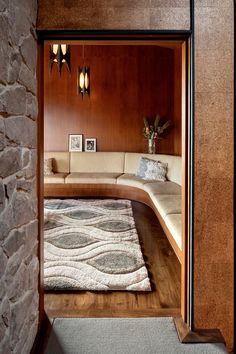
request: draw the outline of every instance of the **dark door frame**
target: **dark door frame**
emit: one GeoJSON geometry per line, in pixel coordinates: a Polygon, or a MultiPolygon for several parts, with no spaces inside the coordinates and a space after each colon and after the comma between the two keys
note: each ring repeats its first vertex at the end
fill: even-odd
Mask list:
{"type": "Polygon", "coordinates": [[[192,31],[181,31],[137,30],[133,31],[113,30],[72,30],[68,31],[54,30],[49,31],[38,31],[38,91],[39,105],[38,128],[38,162],[37,166],[38,184],[38,200],[39,236],[39,251],[38,255],[40,260],[39,291],[39,322],[42,323],[44,319],[43,276],[43,158],[44,148],[43,144],[44,130],[44,119],[43,115],[44,97],[43,86],[44,88],[43,71],[44,43],[47,41],[62,41],[66,43],[77,40],[110,40],[114,41],[121,40],[137,41],[174,40],[183,40],[184,44],[183,50],[185,54],[185,70],[184,74],[186,83],[185,90],[185,113],[182,112],[182,136],[183,184],[182,210],[183,214],[182,220],[183,232],[183,259],[181,269],[181,322],[185,323],[190,330],[192,326],[192,305],[193,301],[192,292],[192,245],[193,221],[192,217],[193,207],[193,136],[193,117],[194,113],[193,108],[193,54],[192,31]]]}

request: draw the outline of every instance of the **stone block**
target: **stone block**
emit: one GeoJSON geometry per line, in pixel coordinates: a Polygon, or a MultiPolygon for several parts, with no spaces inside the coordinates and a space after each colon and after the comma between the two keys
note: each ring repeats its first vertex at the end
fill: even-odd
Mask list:
{"type": "Polygon", "coordinates": [[[0,112],[2,112],[10,114],[21,115],[25,113],[26,109],[26,92],[25,88],[21,86],[16,85],[7,88],[0,93],[0,112]]]}
{"type": "Polygon", "coordinates": [[[27,88],[27,90],[35,94],[36,95],[37,90],[36,79],[35,75],[32,72],[24,63],[22,63],[19,75],[19,81],[21,84],[27,88]]]}
{"type": "Polygon", "coordinates": [[[29,164],[30,158],[30,150],[28,149],[22,149],[22,165],[23,169],[25,167],[29,164]]]}
{"type": "Polygon", "coordinates": [[[2,86],[0,83],[0,114],[5,114],[6,112],[6,108],[5,99],[2,98],[4,98],[4,94],[5,86],[2,86]]]}
{"type": "Polygon", "coordinates": [[[1,303],[0,306],[0,317],[7,328],[9,326],[10,318],[10,304],[8,298],[5,297],[1,303]]]}
{"type": "Polygon", "coordinates": [[[4,339],[0,342],[0,353],[8,354],[12,354],[11,348],[10,345],[9,330],[7,330],[5,334],[5,335],[4,339]]]}
{"type": "Polygon", "coordinates": [[[3,117],[0,116],[0,133],[6,134],[5,133],[5,128],[4,121],[5,121],[3,117]]]}
{"type": "Polygon", "coordinates": [[[34,26],[36,25],[37,11],[37,1],[31,0],[11,0],[13,6],[12,7],[16,9],[17,13],[21,12],[20,13],[24,18],[29,20],[34,26]]]}
{"type": "Polygon", "coordinates": [[[8,204],[0,215],[0,223],[1,227],[0,232],[0,241],[4,240],[8,234],[9,232],[13,227],[13,214],[11,204],[8,204]]]}
{"type": "Polygon", "coordinates": [[[28,35],[23,41],[21,45],[20,50],[26,64],[33,73],[35,74],[36,70],[36,58],[37,60],[36,52],[37,54],[36,42],[32,35],[28,35]]]}
{"type": "Polygon", "coordinates": [[[38,224],[37,220],[35,220],[27,225],[26,228],[26,232],[24,254],[24,263],[28,265],[36,255],[36,253],[38,242],[37,238],[38,234],[38,224]]]}
{"type": "Polygon", "coordinates": [[[8,260],[7,264],[5,268],[5,282],[8,288],[12,283],[12,281],[14,277],[22,262],[22,260],[23,250],[24,246],[21,246],[8,260]]]}
{"type": "Polygon", "coordinates": [[[4,134],[0,132],[0,152],[4,149],[6,145],[6,141],[5,136],[4,134]]]}
{"type": "Polygon", "coordinates": [[[37,253],[37,250],[38,244],[39,243],[35,242],[34,246],[31,251],[32,252],[27,254],[25,259],[24,260],[25,265],[28,266],[37,253]]]}
{"type": "Polygon", "coordinates": [[[7,263],[8,260],[6,255],[4,253],[2,247],[0,247],[0,278],[2,277],[5,271],[5,270],[7,263]]]}
{"type": "MultiPolygon", "coordinates": [[[[22,60],[21,56],[18,50],[9,45],[8,41],[4,40],[0,40],[0,63],[1,81],[5,83],[10,83],[12,84],[17,81],[19,74],[21,64],[22,60]]],[[[7,36],[5,39],[8,38],[7,36]]],[[[1,23],[1,18],[0,21],[1,23]]]]}
{"type": "Polygon", "coordinates": [[[16,176],[14,175],[12,176],[11,177],[7,179],[6,185],[7,193],[8,202],[10,202],[15,191],[17,180],[16,181],[16,176]]]}
{"type": "MultiPolygon", "coordinates": [[[[5,131],[4,118],[0,116],[0,151],[1,151],[5,148],[6,144],[5,131]]],[[[0,71],[1,73],[1,69],[0,67],[0,71]]]]}
{"type": "MultiPolygon", "coordinates": [[[[37,319],[31,324],[30,329],[30,331],[28,333],[27,339],[23,348],[23,353],[29,353],[33,345],[35,336],[36,336],[38,329],[38,323],[37,319]]],[[[15,353],[13,354],[18,354],[17,350],[13,352],[15,353]]]]}
{"type": "Polygon", "coordinates": [[[6,147],[1,153],[0,151],[0,158],[1,162],[0,167],[0,177],[4,178],[13,174],[20,170],[21,166],[21,152],[19,148],[10,147],[6,147]]]}
{"type": "MultiPolygon", "coordinates": [[[[3,13],[0,13],[0,43],[4,42],[8,36],[9,32],[8,28],[9,30],[9,23],[7,14],[3,13]]],[[[1,43],[0,45],[1,47],[1,43]]]]}
{"type": "Polygon", "coordinates": [[[6,144],[5,134],[4,136],[4,134],[0,132],[0,151],[1,151],[5,148],[6,144]]]}
{"type": "Polygon", "coordinates": [[[9,64],[8,71],[8,83],[12,84],[16,82],[18,80],[21,64],[22,61],[21,56],[18,50],[15,50],[11,52],[9,64]]]}
{"type": "Polygon", "coordinates": [[[4,240],[3,246],[5,253],[10,257],[16,252],[17,252],[19,248],[23,245],[24,245],[26,233],[26,231],[25,227],[23,228],[17,229],[13,229],[9,234],[5,241],[4,240]]]}
{"type": "Polygon", "coordinates": [[[9,0],[1,0],[0,3],[0,12],[3,12],[8,8],[9,4],[9,0]]]}
{"type": "Polygon", "coordinates": [[[38,310],[37,312],[38,304],[38,298],[37,294],[35,295],[33,299],[30,307],[28,310],[28,316],[26,317],[24,322],[21,327],[20,332],[19,340],[16,345],[13,351],[13,354],[18,354],[19,352],[19,348],[23,348],[21,353],[30,353],[38,327],[38,310]]]}
{"type": "Polygon", "coordinates": [[[26,115],[31,118],[31,119],[36,120],[38,115],[38,109],[37,98],[30,93],[27,94],[26,111],[26,115]]]}
{"type": "Polygon", "coordinates": [[[37,129],[35,122],[28,118],[23,116],[14,116],[16,117],[12,117],[5,120],[5,131],[7,138],[22,146],[29,147],[29,148],[34,147],[35,149],[37,142],[37,136],[36,127],[37,129]]]}
{"type": "Polygon", "coordinates": [[[23,170],[25,178],[30,178],[34,177],[36,173],[37,155],[37,151],[35,149],[31,149],[30,152],[30,159],[29,163],[25,169],[23,170]]]}
{"type": "MultiPolygon", "coordinates": [[[[4,210],[5,206],[5,190],[4,185],[1,179],[0,181],[0,213],[4,210]]],[[[1,269],[0,271],[1,273],[1,269]]]]}
{"type": "Polygon", "coordinates": [[[5,282],[5,277],[3,276],[1,277],[0,278],[0,302],[1,302],[3,298],[4,298],[6,293],[5,282]]]}
{"type": "Polygon", "coordinates": [[[1,342],[4,338],[6,330],[6,327],[0,315],[0,351],[1,349],[1,342]]]}
{"type": "Polygon", "coordinates": [[[8,74],[10,58],[11,53],[13,50],[7,42],[3,40],[0,40],[0,66],[1,80],[2,82],[7,83],[8,78],[8,74]]]}
{"type": "Polygon", "coordinates": [[[27,193],[31,193],[31,195],[35,194],[36,188],[36,178],[34,178],[30,180],[19,179],[17,182],[17,190],[21,190],[27,192],[27,193]]]}
{"type": "Polygon", "coordinates": [[[11,346],[13,349],[18,341],[19,341],[20,337],[20,331],[22,327],[22,325],[25,321],[26,320],[26,316],[29,312],[29,310],[34,297],[34,291],[27,291],[17,302],[13,303],[10,305],[11,313],[10,334],[11,340],[11,346]]]}
{"type": "Polygon", "coordinates": [[[25,293],[28,289],[28,283],[29,283],[28,279],[29,275],[25,264],[21,262],[21,264],[14,276],[14,277],[11,282],[11,283],[8,284],[7,291],[7,295],[8,299],[12,302],[15,302],[19,300],[23,293],[25,293]]]}
{"type": "MultiPolygon", "coordinates": [[[[22,349],[23,353],[30,353],[30,350],[26,351],[24,350],[23,352],[22,348],[25,348],[26,343],[30,340],[29,339],[28,337],[30,333],[29,333],[31,328],[31,324],[30,324],[28,319],[26,316],[24,324],[23,322],[22,325],[19,336],[19,340],[16,344],[14,349],[13,350],[12,354],[18,354],[20,349],[21,351],[22,349]]],[[[29,310],[30,312],[30,309],[29,310]]]]}
{"type": "Polygon", "coordinates": [[[9,20],[11,28],[9,35],[9,37],[10,41],[13,46],[20,46],[21,43],[23,39],[29,35],[31,28],[31,22],[29,18],[27,18],[26,14],[22,8],[19,5],[17,0],[11,0],[8,8],[9,16],[9,20]]]}
{"type": "Polygon", "coordinates": [[[27,193],[20,191],[22,192],[15,193],[12,200],[12,206],[13,214],[14,226],[20,226],[25,224],[29,222],[33,219],[35,218],[35,213],[32,207],[32,203],[31,196],[27,193]]]}
{"type": "Polygon", "coordinates": [[[32,204],[32,210],[33,210],[35,215],[37,215],[38,207],[37,193],[36,190],[31,192],[32,204]]]}
{"type": "Polygon", "coordinates": [[[30,237],[36,240],[37,240],[38,234],[38,220],[32,220],[27,226],[26,224],[26,229],[27,237],[30,237]]]}
{"type": "Polygon", "coordinates": [[[33,290],[37,289],[38,283],[39,264],[38,259],[36,257],[34,257],[29,264],[27,268],[28,272],[29,280],[28,285],[28,289],[33,290]]]}

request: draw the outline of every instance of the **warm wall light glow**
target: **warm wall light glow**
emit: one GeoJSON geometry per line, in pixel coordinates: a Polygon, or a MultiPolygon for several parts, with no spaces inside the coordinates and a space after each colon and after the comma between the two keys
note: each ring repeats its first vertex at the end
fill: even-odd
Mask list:
{"type": "Polygon", "coordinates": [[[84,73],[82,72],[81,71],[79,78],[79,85],[81,89],[83,89],[85,81],[84,73]]]}
{"type": "Polygon", "coordinates": [[[86,89],[88,89],[89,85],[89,77],[88,72],[85,73],[84,84],[86,89]]]}
{"type": "Polygon", "coordinates": [[[66,64],[68,71],[70,71],[70,46],[69,46],[65,44],[52,44],[51,46],[50,44],[49,63],[49,68],[51,73],[54,62],[58,67],[60,75],[61,73],[61,72],[63,64],[66,64]]]}
{"type": "Polygon", "coordinates": [[[65,44],[61,44],[61,48],[63,55],[65,55],[67,51],[67,45],[65,44]]]}
{"type": "Polygon", "coordinates": [[[59,45],[57,44],[53,44],[52,47],[53,52],[56,56],[58,52],[58,49],[59,45]]]}
{"type": "Polygon", "coordinates": [[[77,82],[78,88],[78,94],[81,94],[82,96],[89,95],[90,93],[90,87],[89,72],[89,68],[88,68],[84,66],[81,68],[80,66],[78,69],[78,84],[77,82]]]}

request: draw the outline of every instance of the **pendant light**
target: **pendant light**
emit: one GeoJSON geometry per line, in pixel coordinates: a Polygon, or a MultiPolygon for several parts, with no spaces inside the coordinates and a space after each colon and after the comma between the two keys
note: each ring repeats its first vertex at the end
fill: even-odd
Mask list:
{"type": "Polygon", "coordinates": [[[65,63],[69,72],[71,71],[70,54],[70,46],[65,44],[51,44],[49,48],[49,68],[51,73],[54,64],[56,64],[58,67],[59,72],[61,75],[62,67],[65,63]]]}

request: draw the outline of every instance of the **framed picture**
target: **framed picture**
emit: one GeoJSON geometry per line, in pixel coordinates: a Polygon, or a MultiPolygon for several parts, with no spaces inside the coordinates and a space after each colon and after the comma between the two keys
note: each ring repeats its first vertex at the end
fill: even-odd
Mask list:
{"type": "Polygon", "coordinates": [[[85,152],[96,152],[96,139],[94,138],[86,138],[85,141],[85,152]]]}
{"type": "Polygon", "coordinates": [[[83,144],[83,135],[81,134],[69,134],[69,151],[72,152],[79,151],[77,152],[82,152],[83,144]]]}

